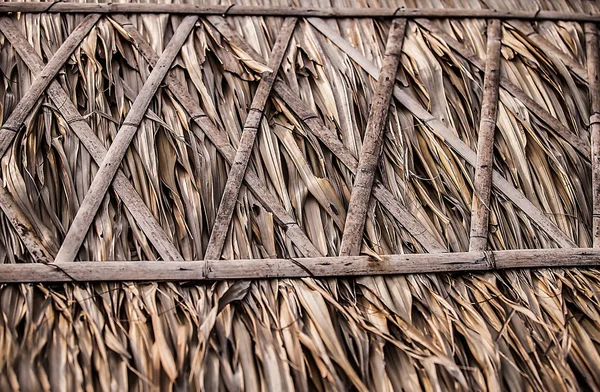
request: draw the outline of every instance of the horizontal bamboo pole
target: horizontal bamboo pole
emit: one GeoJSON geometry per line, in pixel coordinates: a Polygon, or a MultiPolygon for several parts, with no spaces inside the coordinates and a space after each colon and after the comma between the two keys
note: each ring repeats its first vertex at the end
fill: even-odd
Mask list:
{"type": "Polygon", "coordinates": [[[441,9],[389,8],[330,8],[296,7],[247,6],[239,5],[212,5],[135,3],[75,3],[54,1],[56,2],[8,2],[0,4],[0,13],[24,12],[29,13],[167,13],[207,15],[254,16],[285,16],[338,18],[355,17],[412,18],[484,18],[534,20],[556,20],[590,22],[600,22],[600,15],[589,13],[582,13],[538,10],[536,11],[449,8],[441,9]]]}
{"type": "Polygon", "coordinates": [[[504,269],[527,268],[592,267],[600,265],[600,249],[589,248],[509,250],[453,253],[395,255],[382,256],[378,259],[368,256],[319,257],[315,258],[189,261],[116,261],[96,262],[0,264],[0,283],[82,282],[107,281],[212,281],[216,280],[354,276],[389,275],[423,273],[491,271],[504,269]]]}

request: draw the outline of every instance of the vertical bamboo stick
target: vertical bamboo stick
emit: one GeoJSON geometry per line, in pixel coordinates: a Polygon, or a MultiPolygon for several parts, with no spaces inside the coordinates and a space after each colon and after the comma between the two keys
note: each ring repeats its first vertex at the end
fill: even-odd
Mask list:
{"type": "Polygon", "coordinates": [[[590,100],[591,108],[590,112],[591,150],[592,174],[593,216],[593,247],[600,247],[600,62],[598,32],[597,26],[593,23],[586,23],[584,27],[586,39],[587,67],[590,100]]]}
{"type": "Polygon", "coordinates": [[[152,71],[134,102],[106,155],[88,191],[57,255],[56,262],[73,262],[95,217],[96,213],[110,186],[144,115],[160,84],[163,80],[181,47],[189,35],[198,19],[198,16],[188,16],[183,20],[162,54],[156,66],[152,71]]]}
{"type": "Polygon", "coordinates": [[[241,185],[247,169],[258,130],[262,119],[265,106],[269,97],[275,80],[296,24],[297,18],[287,18],[283,24],[271,53],[268,66],[271,70],[263,75],[252,102],[251,107],[246,119],[238,148],[230,170],[222,198],[212,230],[205,256],[206,260],[215,260],[220,258],[241,185]]]}
{"type": "Polygon", "coordinates": [[[477,159],[475,169],[474,190],[472,206],[471,225],[469,250],[474,251],[486,250],[487,245],[489,221],[489,207],[492,185],[494,137],[496,124],[499,95],[500,65],[500,56],[502,29],[502,23],[498,19],[488,20],[487,36],[487,56],[485,68],[484,85],[482,107],[478,138],[477,159]]]}
{"type": "Polygon", "coordinates": [[[355,177],[341,244],[340,256],[350,256],[359,254],[362,241],[364,225],[371,196],[373,184],[381,150],[384,130],[387,123],[389,108],[396,77],[396,73],[399,65],[406,23],[406,19],[397,19],[392,22],[382,66],[378,79],[371,109],[359,158],[357,173],[355,177]]]}

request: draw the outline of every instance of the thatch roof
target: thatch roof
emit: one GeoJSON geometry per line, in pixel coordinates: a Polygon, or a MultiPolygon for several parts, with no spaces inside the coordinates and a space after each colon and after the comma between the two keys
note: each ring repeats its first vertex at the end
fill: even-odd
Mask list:
{"type": "Polygon", "coordinates": [[[448,1],[281,1],[212,6],[92,5],[58,3],[0,3],[0,150],[1,154],[0,219],[0,390],[374,390],[600,390],[600,313],[599,290],[600,234],[600,91],[597,27],[600,7],[596,3],[576,0],[448,1]],[[435,11],[419,16],[416,6],[435,11]]]}

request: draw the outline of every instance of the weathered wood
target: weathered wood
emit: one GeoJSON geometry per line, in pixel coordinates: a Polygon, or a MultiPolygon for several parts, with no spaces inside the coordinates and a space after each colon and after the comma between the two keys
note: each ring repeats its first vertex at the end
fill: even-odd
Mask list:
{"type": "Polygon", "coordinates": [[[585,23],[585,27],[587,67],[589,86],[590,108],[591,153],[592,171],[592,189],[593,211],[593,245],[595,248],[600,247],[600,59],[599,48],[598,29],[596,25],[591,23],[585,23]]]}
{"type": "MultiPolygon", "coordinates": [[[[405,91],[395,86],[393,95],[401,104],[432,131],[468,163],[474,167],[476,163],[476,153],[460,139],[437,118],[428,111],[405,91]]],[[[543,231],[561,247],[576,247],[576,243],[564,233],[536,206],[511,184],[498,172],[493,170],[493,185],[519,208],[543,231]]],[[[322,20],[314,18],[307,18],[309,22],[326,36],[374,78],[378,78],[378,69],[346,40],[326,25],[322,20]]]]}
{"type": "Polygon", "coordinates": [[[495,132],[498,108],[500,71],[501,67],[501,48],[502,24],[500,20],[494,19],[488,21],[487,34],[487,54],[484,79],[481,115],[478,134],[477,159],[475,167],[474,187],[472,205],[469,251],[481,251],[486,250],[488,237],[490,202],[492,187],[493,156],[495,132]]]}
{"type": "MultiPolygon", "coordinates": [[[[169,239],[139,195],[120,169],[116,174],[113,184],[115,190],[133,217],[131,224],[137,223],[141,229],[152,243],[161,257],[165,260],[182,260],[183,258],[169,239]]],[[[53,81],[46,92],[64,118],[68,125],[88,151],[99,166],[102,162],[107,152],[105,147],[86,122],[66,93],[57,81],[53,81]]],[[[35,74],[40,74],[44,67],[43,62],[17,27],[9,18],[0,18],[0,30],[10,42],[13,47],[30,70],[35,74]]],[[[138,241],[148,255],[154,254],[143,236],[138,236],[138,241]]],[[[138,230],[133,230],[135,236],[138,230]]]]}
{"type": "Polygon", "coordinates": [[[0,264],[0,283],[13,283],[135,281],[206,281],[244,279],[303,278],[339,277],[431,273],[490,271],[521,268],[536,268],[593,267],[600,265],[600,249],[592,248],[561,249],[509,250],[427,254],[382,255],[377,259],[367,256],[352,256],[280,259],[177,261],[166,263],[151,261],[114,261],[100,262],[56,263],[47,264],[39,263],[0,264]]]}
{"type": "Polygon", "coordinates": [[[264,73],[252,101],[250,109],[245,122],[236,154],[230,170],[206,251],[205,259],[212,260],[220,258],[240,189],[252,152],[259,126],[263,117],[263,113],[285,53],[297,22],[297,18],[287,18],[278,33],[278,37],[273,47],[268,66],[271,70],[264,73]]]}
{"type": "Polygon", "coordinates": [[[74,261],[80,248],[111,183],[147,109],[159,86],[163,80],[176,56],[198,20],[198,16],[188,16],[181,23],[156,64],[131,107],[123,123],[105,156],[91,185],[71,225],[63,243],[56,257],[56,262],[70,262],[74,261]]]}
{"type": "MultiPolygon", "coordinates": [[[[291,240],[298,249],[300,253],[307,257],[314,257],[322,255],[311,242],[292,216],[255,173],[248,171],[244,179],[248,187],[264,208],[271,212],[279,225],[285,229],[286,236],[291,240]]],[[[228,163],[232,165],[236,152],[235,148],[229,142],[226,137],[212,122],[191,96],[185,87],[173,75],[167,75],[165,82],[167,87],[188,113],[192,119],[212,142],[228,163]]],[[[146,61],[153,66],[157,63],[158,57],[149,44],[128,20],[124,15],[114,15],[110,17],[117,23],[129,34],[129,38],[133,41],[146,61]]],[[[202,133],[192,126],[192,130],[198,138],[203,138],[202,133]]]]}
{"type": "MultiPolygon", "coordinates": [[[[520,88],[511,82],[508,78],[501,76],[500,81],[501,87],[521,102],[532,113],[548,125],[547,129],[558,137],[563,139],[579,152],[584,159],[589,160],[590,156],[590,145],[589,141],[580,137],[573,132],[546,109],[539,104],[520,88]]],[[[463,44],[453,38],[448,34],[437,28],[430,20],[418,19],[414,21],[444,41],[445,44],[481,71],[485,70],[485,61],[479,57],[463,44]]],[[[563,62],[568,60],[560,58],[563,62]]],[[[554,51],[559,51],[555,47],[554,51]]],[[[578,76],[580,71],[577,71],[578,76]]]]}
{"type": "Polygon", "coordinates": [[[375,88],[374,95],[359,157],[358,166],[354,180],[340,248],[340,256],[354,256],[360,253],[367,210],[371,198],[372,188],[379,161],[383,142],[384,130],[387,124],[388,114],[403,44],[406,23],[406,19],[396,19],[392,23],[387,41],[383,62],[375,88]]]}
{"type": "Polygon", "coordinates": [[[593,13],[568,12],[537,10],[531,11],[484,9],[438,8],[340,8],[288,7],[225,5],[212,5],[139,3],[79,3],[54,1],[56,2],[12,2],[0,3],[0,13],[12,13],[16,12],[35,13],[159,13],[209,15],[287,16],[333,18],[365,17],[394,18],[484,18],[538,20],[555,20],[600,22],[600,16],[593,13]]]}
{"type": "MultiPolygon", "coordinates": [[[[354,175],[358,166],[358,160],[330,129],[326,127],[320,117],[312,111],[310,107],[295,94],[281,79],[277,79],[273,88],[275,92],[285,103],[304,123],[310,132],[316,136],[354,175]]],[[[379,180],[375,180],[373,195],[381,204],[423,247],[427,251],[431,253],[446,252],[447,250],[423,225],[418,219],[413,216],[379,180]]],[[[233,45],[240,48],[251,57],[253,61],[264,63],[262,57],[242,39],[240,35],[231,28],[224,18],[216,16],[210,16],[206,19],[214,26],[225,39],[233,45]]]]}
{"type": "MultiPolygon", "coordinates": [[[[17,105],[9,117],[0,129],[0,158],[6,153],[20,128],[36,103],[61,69],[70,56],[92,29],[101,16],[97,14],[93,14],[84,19],[67,38],[52,57],[46,66],[39,74],[17,105]]],[[[6,22],[10,22],[10,18],[6,17],[0,19],[6,22]]]]}

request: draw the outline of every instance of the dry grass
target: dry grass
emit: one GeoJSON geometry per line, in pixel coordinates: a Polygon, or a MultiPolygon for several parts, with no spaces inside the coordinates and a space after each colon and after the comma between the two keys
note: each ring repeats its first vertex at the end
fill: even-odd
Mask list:
{"type": "MultiPolygon", "coordinates": [[[[474,275],[414,275],[381,278],[220,282],[212,285],[178,284],[69,284],[61,286],[0,286],[0,390],[150,389],[315,390],[468,390],[600,390],[600,332],[599,273],[595,270],[536,270],[474,275]]],[[[186,260],[203,258],[229,167],[208,138],[198,138],[189,130],[197,126],[167,89],[160,88],[121,167],[186,260]]],[[[268,103],[249,166],[297,220],[311,241],[324,254],[337,255],[353,178],[349,170],[328,150],[276,95],[268,103]]],[[[581,247],[591,246],[591,172],[589,161],[502,89],[493,165],[581,247]]],[[[422,123],[393,99],[380,168],[380,180],[450,251],[467,251],[473,169],[422,123]]],[[[1,166],[3,182],[48,248],[56,252],[98,168],[48,98],[41,99],[1,166]]],[[[375,83],[366,71],[305,20],[300,20],[278,75],[314,110],[355,156],[359,152],[375,83]]],[[[59,80],[107,149],[151,69],[117,25],[104,17],[68,62],[59,80]]],[[[483,74],[418,23],[408,23],[397,84],[476,149],[483,74]]],[[[181,81],[223,134],[236,146],[264,65],[241,48],[232,46],[205,20],[187,41],[170,72],[181,81]]],[[[503,29],[502,72],[575,133],[588,140],[589,114],[586,82],[560,58],[542,50],[528,36],[522,24],[506,22],[503,29]]],[[[298,252],[268,211],[242,186],[223,254],[226,259],[299,256],[298,252]]],[[[112,189],[103,203],[79,255],[82,260],[153,260],[158,257],[112,189]]],[[[493,249],[542,248],[557,246],[519,209],[496,192],[492,193],[490,245],[493,249]]],[[[421,253],[421,245],[378,203],[374,203],[365,228],[364,253],[421,253]]],[[[17,22],[35,49],[47,62],[82,16],[22,15],[17,22]]],[[[31,83],[32,75],[7,41],[0,37],[0,123],[4,122],[31,83]]],[[[359,19],[326,22],[379,68],[390,22],[359,19]]],[[[585,39],[578,23],[526,23],[580,66],[585,66],[585,39]]],[[[227,18],[253,49],[267,59],[282,22],[279,18],[227,18]]],[[[129,16],[157,53],[161,53],[182,17],[161,15],[129,16]]],[[[477,19],[432,22],[484,59],[486,22],[477,19]]],[[[0,218],[0,263],[31,262],[30,257],[5,217],[0,218]]],[[[486,3],[490,8],[536,9],[533,1],[493,2],[486,3]]],[[[583,4],[540,1],[542,9],[579,10],[583,4]]],[[[456,1],[458,7],[483,7],[476,1],[456,1]]],[[[350,1],[334,1],[332,6],[355,5],[350,1]]],[[[440,6],[436,0],[418,6],[440,6]]]]}

